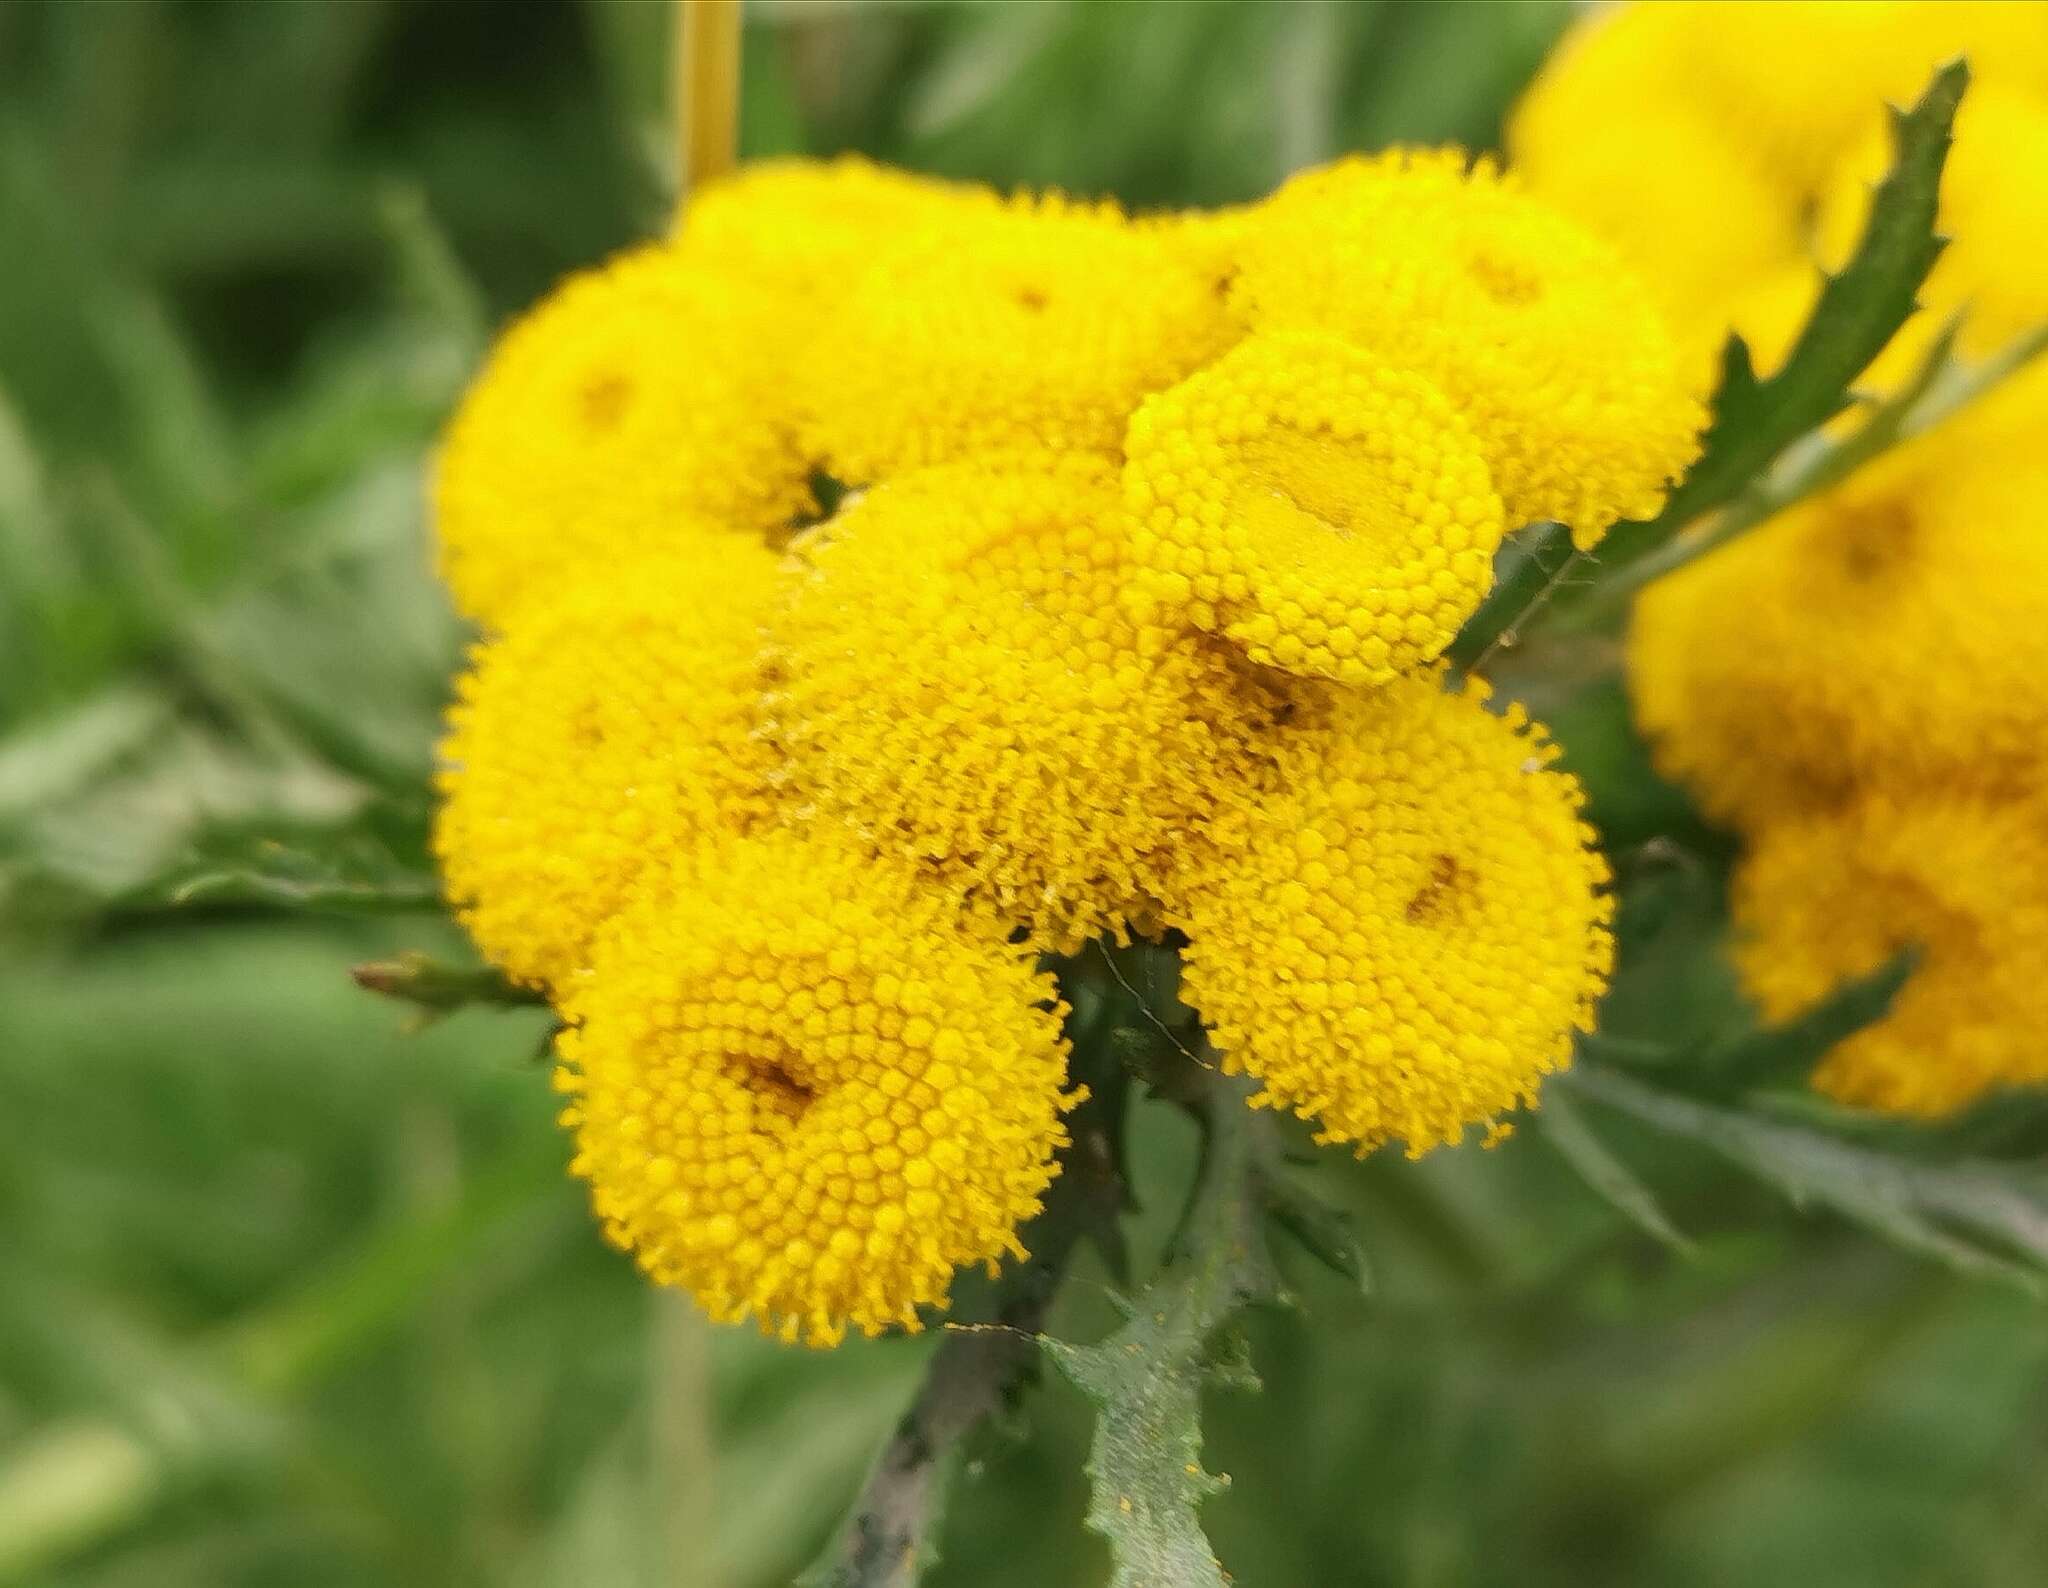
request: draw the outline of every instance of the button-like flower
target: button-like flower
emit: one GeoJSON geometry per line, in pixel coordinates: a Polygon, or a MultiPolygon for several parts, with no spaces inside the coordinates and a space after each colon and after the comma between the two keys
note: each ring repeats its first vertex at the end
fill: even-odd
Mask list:
{"type": "Polygon", "coordinates": [[[1128,577],[1113,470],[1105,462],[1039,456],[918,471],[872,491],[802,542],[774,628],[765,728],[783,758],[783,799],[792,809],[815,809],[918,864],[934,887],[997,909],[1046,947],[1065,952],[1142,914],[1165,854],[1196,837],[1212,802],[1234,798],[1227,737],[1214,726],[1240,699],[1225,669],[1200,645],[1141,652],[1138,628],[1119,597],[1128,577]]]}
{"type": "Polygon", "coordinates": [[[914,467],[1024,447],[1114,456],[1138,400],[1214,357],[1232,338],[1207,252],[1166,227],[1129,221],[1115,206],[1082,204],[1050,196],[955,215],[877,246],[821,338],[803,386],[811,415],[806,437],[828,473],[849,485],[867,485],[914,467]]]}
{"type": "Polygon", "coordinates": [[[1318,1119],[1325,1139],[1371,1147],[1398,1140],[1416,1155],[1534,1100],[1544,1075],[1568,1062],[1573,1031],[1587,1028],[1612,963],[1605,864],[1592,849],[1576,780],[1550,767],[1555,752],[1516,707],[1496,717],[1475,693],[1454,695],[1429,674],[1343,698],[1330,718],[1302,733],[1281,729],[1283,785],[1267,805],[1244,850],[1193,863],[1168,914],[1188,934],[1182,994],[1203,1017],[1228,1070],[1260,1079],[1260,1102],[1318,1119]]]}
{"type": "Polygon", "coordinates": [[[1141,593],[1154,614],[1227,635],[1255,661],[1294,673],[1375,685],[1436,656],[1484,595],[1505,522],[1476,437],[1446,399],[1423,377],[1391,367],[1333,337],[1280,332],[1252,337],[1215,364],[1145,403],[1131,420],[1123,481],[1141,593]]]}
{"type": "Polygon", "coordinates": [[[647,246],[565,282],[502,337],[450,427],[436,467],[435,518],[443,572],[463,612],[492,628],[508,622],[523,602],[587,566],[657,551],[686,540],[744,532],[758,544],[810,504],[809,466],[797,449],[788,400],[789,371],[773,353],[774,301],[738,275],[686,262],[666,246],[647,246]]]}
{"type": "Polygon", "coordinates": [[[683,862],[699,844],[745,827],[761,817],[766,754],[751,733],[760,627],[772,597],[776,559],[760,547],[727,537],[712,556],[661,557],[583,568],[574,580],[527,604],[516,629],[475,647],[472,669],[460,682],[437,781],[443,798],[433,839],[449,897],[483,953],[516,979],[564,993],[586,972],[591,941],[649,873],[683,862]]]}
{"type": "Polygon", "coordinates": [[[1610,248],[1483,162],[1471,167],[1459,151],[1401,151],[1372,158],[1355,158],[1293,177],[1268,202],[1243,241],[1232,306],[1257,330],[1309,330],[1344,337],[1382,363],[1423,374],[1459,409],[1479,441],[1512,524],[1550,519],[1570,525],[1579,544],[1590,547],[1620,517],[1651,517],[1694,454],[1704,419],[1687,367],[1658,310],[1610,248]]]}
{"type": "Polygon", "coordinates": [[[788,1338],[831,1345],[851,1326],[871,1335],[892,1324],[916,1330],[920,1308],[944,1306],[955,1269],[1024,1254],[1015,1232],[1038,1208],[1064,1137],[1064,1048],[1053,984],[1021,951],[961,933],[955,915],[883,867],[835,845],[778,839],[733,843],[624,916],[599,951],[595,974],[570,1005],[580,1023],[561,1036],[558,1078],[578,1147],[573,1164],[608,1235],[659,1282],[686,1287],[717,1320],[754,1318],[788,1338]]]}

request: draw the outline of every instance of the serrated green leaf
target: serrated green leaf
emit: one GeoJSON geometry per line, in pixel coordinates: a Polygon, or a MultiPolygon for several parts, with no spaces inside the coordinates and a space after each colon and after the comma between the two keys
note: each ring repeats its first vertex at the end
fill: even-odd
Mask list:
{"type": "Polygon", "coordinates": [[[1613,1153],[1559,1087],[1548,1089],[1534,1117],[1539,1132],[1590,1189],[1645,1233],[1676,1252],[1688,1256],[1693,1250],[1693,1242],[1675,1227],[1649,1188],[1613,1153]]]}
{"type": "Polygon", "coordinates": [[[1918,292],[1946,241],[1934,231],[1940,182],[1958,106],[1970,78],[1967,64],[1958,60],[1940,70],[1912,109],[1893,113],[1894,162],[1876,191],[1862,238],[1847,265],[1825,282],[1815,308],[1779,371],[1767,378],[1757,378],[1746,343],[1732,334],[1725,347],[1712,418],[1698,458],[1654,519],[1615,524],[1594,554],[1572,553],[1554,530],[1535,534],[1529,560],[1512,566],[1452,644],[1447,656],[1461,670],[1478,670],[1500,649],[1513,645],[1539,612],[1570,603],[1573,586],[1597,588],[1662,547],[1693,522],[1753,489],[1780,454],[1845,408],[1854,383],[1915,311],[1918,292]]]}
{"type": "Polygon", "coordinates": [[[1201,1466],[1200,1399],[1205,1382],[1220,1381],[1241,1387],[1257,1383],[1245,1352],[1226,1327],[1245,1305],[1277,1296],[1278,1280],[1264,1243],[1252,1121],[1237,1089],[1218,1086],[1204,1102],[1208,1126],[1202,1165],[1187,1216],[1157,1278],[1131,1302],[1129,1321],[1099,1344],[1084,1347],[1042,1337],[1042,1348],[1097,1408],[1097,1424],[1087,1469],[1093,1484],[1087,1524],[1110,1543],[1113,1588],[1222,1588],[1227,1580],[1200,1526],[1199,1507],[1228,1482],[1201,1466]]]}
{"type": "Polygon", "coordinates": [[[1895,1243],[1968,1274],[2004,1280],[2039,1294],[2048,1284],[2048,1179],[2037,1170],[1981,1162],[1927,1163],[1822,1133],[1677,1095],[1601,1066],[1583,1063],[1562,1078],[1565,1085],[1667,1133],[1697,1142],[1779,1189],[1799,1208],[1826,1207],[1895,1243]]]}
{"type": "Polygon", "coordinates": [[[1956,114],[1971,73],[1960,59],[1940,69],[1911,110],[1891,113],[1895,161],[1874,192],[1870,214],[1858,247],[1843,271],[1827,278],[1810,318],[1778,371],[1766,379],[1756,378],[1747,345],[1732,335],[1724,350],[1722,376],[1702,454],[1657,518],[1643,525],[1620,526],[1601,551],[1603,563],[1631,559],[1639,543],[1654,543],[1692,519],[1735,498],[1787,447],[1846,407],[1854,383],[1917,308],[1917,294],[1946,242],[1935,230],[1940,183],[1956,114]]]}
{"type": "Polygon", "coordinates": [[[1276,1127],[1278,1123],[1269,1113],[1255,1113],[1249,1123],[1254,1136],[1255,1157],[1249,1172],[1263,1214],[1312,1256],[1364,1294],[1372,1290],[1371,1267],[1349,1214],[1318,1196],[1289,1168],[1276,1127]]]}

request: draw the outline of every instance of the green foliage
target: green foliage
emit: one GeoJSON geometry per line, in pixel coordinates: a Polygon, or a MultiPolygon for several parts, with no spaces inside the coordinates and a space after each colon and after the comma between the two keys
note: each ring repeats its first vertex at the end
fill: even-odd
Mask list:
{"type": "Polygon", "coordinates": [[[1782,1190],[1797,1205],[1826,1207],[1893,1241],[1965,1272],[2008,1280],[2038,1295],[2048,1280],[2048,1179],[2037,1170],[1969,1163],[1917,1163],[1904,1156],[1660,1090],[1610,1068],[1590,1065],[1572,1076],[1572,1087],[1669,1133],[1701,1143],[1782,1190]]]}

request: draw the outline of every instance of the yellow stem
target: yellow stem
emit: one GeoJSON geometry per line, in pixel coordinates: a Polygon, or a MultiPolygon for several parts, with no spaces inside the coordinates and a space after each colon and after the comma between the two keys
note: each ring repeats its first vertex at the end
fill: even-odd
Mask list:
{"type": "Polygon", "coordinates": [[[732,168],[736,152],[742,10],[741,0],[676,0],[674,83],[678,153],[678,178],[683,196],[702,183],[732,168]]]}

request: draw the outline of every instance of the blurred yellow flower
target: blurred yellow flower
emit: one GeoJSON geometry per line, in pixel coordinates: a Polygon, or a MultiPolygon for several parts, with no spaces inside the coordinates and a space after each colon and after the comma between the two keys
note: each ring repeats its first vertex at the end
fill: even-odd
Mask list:
{"type": "Polygon", "coordinates": [[[2048,538],[2039,531],[2048,467],[2038,442],[2048,415],[2048,370],[2034,372],[1852,477],[1650,587],[1638,602],[1628,648],[1635,710],[1664,772],[1691,787],[1710,815],[1751,828],[1843,799],[1859,787],[1967,789],[1989,795],[2030,787],[2048,767],[2048,699],[2038,681],[2048,674],[2048,538]]]}
{"type": "MultiPolygon", "coordinates": [[[[1983,357],[2048,321],[2048,275],[2037,263],[2048,250],[2048,97],[2029,96],[1994,84],[1977,84],[1967,93],[1956,117],[1953,143],[1943,172],[1937,225],[1949,239],[1921,292],[1921,323],[1934,327],[1956,313],[1964,314],[1961,345],[1966,353],[1983,357]]],[[[1823,190],[1815,238],[1821,263],[1833,270],[1846,262],[1867,221],[1873,188],[1890,164],[1889,136],[1876,129],[1842,161],[1823,190]]]]}
{"type": "Polygon", "coordinates": [[[1766,1019],[1786,1020],[1805,1012],[1846,980],[1873,973],[1904,949],[1916,949],[1920,960],[1887,1016],[1833,1048],[1814,1076],[1820,1089],[1845,1102],[1908,1115],[1941,1116],[1962,1109],[1998,1086],[2048,1081],[2048,1050],[2040,1040],[2048,964],[2048,807],[2037,792],[2025,801],[1993,802],[1964,793],[1871,794],[1848,810],[1767,830],[1737,870],[1731,899],[1736,957],[1746,985],[1766,1019]]]}
{"type": "Polygon", "coordinates": [[[1608,241],[1641,272],[1670,314],[1702,383],[1712,380],[1718,346],[1730,325],[1765,343],[1758,367],[1775,366],[1817,294],[1816,256],[1837,267],[1847,256],[1867,213],[1869,185],[1890,165],[1885,105],[1910,103],[1944,62],[1965,55],[1973,71],[1943,187],[1941,226],[1958,239],[1937,269],[1926,300],[1937,309],[1910,324],[1911,348],[1885,360],[1870,378],[1881,388],[1897,383],[1948,311],[1971,305],[1970,347],[1986,350],[2040,320],[2041,175],[2048,144],[2048,6],[1940,0],[1850,0],[1827,4],[1685,2],[1606,7],[1571,30],[1511,115],[1506,141],[1513,167],[1541,195],[1608,241]]]}

